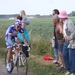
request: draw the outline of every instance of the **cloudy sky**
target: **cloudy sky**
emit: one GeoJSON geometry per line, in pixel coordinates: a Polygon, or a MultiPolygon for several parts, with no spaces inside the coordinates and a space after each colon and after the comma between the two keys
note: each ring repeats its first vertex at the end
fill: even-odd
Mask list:
{"type": "Polygon", "coordinates": [[[44,15],[48,15],[52,13],[52,10],[56,8],[60,10],[58,11],[65,10],[69,13],[74,10],[75,12],[75,0],[0,0],[0,14],[19,14],[20,10],[23,10],[21,9],[25,10],[27,15],[33,15],[37,14],[44,15]]]}

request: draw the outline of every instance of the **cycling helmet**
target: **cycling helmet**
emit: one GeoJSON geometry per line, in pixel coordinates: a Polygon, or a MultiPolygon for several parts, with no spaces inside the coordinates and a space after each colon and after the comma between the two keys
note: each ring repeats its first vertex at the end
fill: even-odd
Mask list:
{"type": "Polygon", "coordinates": [[[22,23],[18,18],[16,21],[15,19],[14,25],[21,26],[22,24],[22,23]]]}

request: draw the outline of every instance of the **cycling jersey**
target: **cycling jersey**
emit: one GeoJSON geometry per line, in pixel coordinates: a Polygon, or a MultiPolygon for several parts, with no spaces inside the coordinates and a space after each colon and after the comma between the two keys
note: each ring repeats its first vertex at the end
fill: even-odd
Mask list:
{"type": "Polygon", "coordinates": [[[18,32],[23,33],[24,33],[24,29],[22,29],[22,28],[18,31],[17,32],[14,26],[14,25],[11,25],[11,27],[10,25],[6,31],[5,36],[6,44],[7,48],[11,47],[12,43],[12,39],[15,43],[15,39],[17,38],[18,32]],[[11,38],[7,36],[9,35],[7,34],[11,34],[13,36],[11,38]]]}
{"type": "MultiPolygon", "coordinates": [[[[8,36],[9,33],[10,35],[11,33],[12,37],[17,37],[18,31],[17,32],[16,29],[15,30],[14,25],[10,25],[12,26],[9,26],[5,34],[5,36],[9,37],[8,36]]],[[[19,31],[20,33],[24,33],[24,30],[21,28],[19,31]]]]}

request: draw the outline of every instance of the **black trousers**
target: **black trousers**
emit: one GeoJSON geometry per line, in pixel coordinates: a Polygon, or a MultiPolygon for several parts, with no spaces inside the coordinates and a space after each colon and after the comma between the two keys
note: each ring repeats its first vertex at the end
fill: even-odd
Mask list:
{"type": "MultiPolygon", "coordinates": [[[[22,49],[23,53],[27,56],[25,57],[29,57],[29,53],[28,50],[27,52],[28,48],[27,46],[22,46],[22,49]]],[[[24,44],[23,41],[22,44],[24,44]]]]}

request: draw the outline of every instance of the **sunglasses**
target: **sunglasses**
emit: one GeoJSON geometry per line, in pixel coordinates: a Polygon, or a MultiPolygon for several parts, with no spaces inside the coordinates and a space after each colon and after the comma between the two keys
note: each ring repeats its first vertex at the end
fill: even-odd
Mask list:
{"type": "Polygon", "coordinates": [[[54,15],[56,14],[51,14],[54,15]]]}
{"type": "Polygon", "coordinates": [[[20,28],[20,26],[17,26],[17,28],[20,28]]]}

